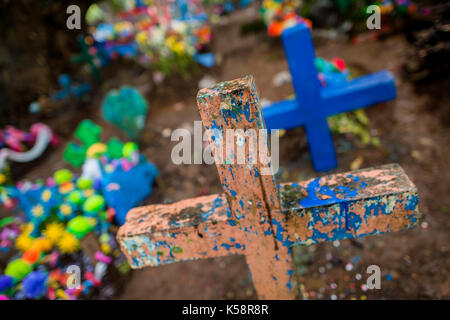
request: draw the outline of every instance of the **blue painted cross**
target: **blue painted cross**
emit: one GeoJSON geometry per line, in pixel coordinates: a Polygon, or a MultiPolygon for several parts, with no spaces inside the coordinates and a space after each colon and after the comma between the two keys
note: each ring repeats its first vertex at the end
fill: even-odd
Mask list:
{"type": "Polygon", "coordinates": [[[321,87],[317,70],[314,63],[315,57],[314,49],[309,29],[305,24],[300,24],[285,30],[282,35],[283,44],[291,75],[296,98],[275,103],[263,109],[267,129],[289,129],[305,125],[313,166],[316,171],[327,171],[337,167],[337,161],[331,133],[328,126],[327,117],[336,114],[350,111],[396,98],[396,89],[393,75],[387,71],[382,71],[357,78],[340,85],[321,87]]]}
{"type": "Polygon", "coordinates": [[[77,85],[72,83],[70,76],[66,74],[61,74],[58,79],[58,81],[61,87],[61,90],[54,93],[50,96],[54,100],[65,100],[71,97],[80,98],[85,94],[89,93],[91,87],[86,83],[77,85]]]}

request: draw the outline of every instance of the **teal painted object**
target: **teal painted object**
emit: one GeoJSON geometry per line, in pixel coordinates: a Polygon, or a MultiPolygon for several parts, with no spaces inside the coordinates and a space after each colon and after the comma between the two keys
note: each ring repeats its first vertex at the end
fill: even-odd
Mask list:
{"type": "Polygon", "coordinates": [[[131,139],[136,140],[144,126],[148,109],[148,103],[138,90],[132,87],[124,86],[119,90],[111,90],[106,96],[102,104],[102,110],[104,119],[112,123],[122,129],[131,139]]]}

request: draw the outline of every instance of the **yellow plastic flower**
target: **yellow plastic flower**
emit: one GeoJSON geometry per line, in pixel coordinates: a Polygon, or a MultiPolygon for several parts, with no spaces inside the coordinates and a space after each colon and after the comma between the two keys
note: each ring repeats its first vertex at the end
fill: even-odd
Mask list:
{"type": "Polygon", "coordinates": [[[29,249],[31,248],[34,239],[27,233],[22,233],[16,240],[16,248],[21,251],[24,252],[29,249]]]}
{"type": "Polygon", "coordinates": [[[111,251],[111,248],[109,244],[105,243],[104,243],[102,244],[101,245],[101,250],[104,254],[108,255],[111,251]]]}
{"type": "Polygon", "coordinates": [[[70,216],[68,215],[72,214],[72,207],[70,205],[66,204],[62,204],[60,207],[60,209],[61,213],[65,216],[70,216]]]}
{"type": "Polygon", "coordinates": [[[21,229],[23,234],[25,234],[30,235],[34,228],[33,224],[32,223],[29,223],[21,225],[21,229]]]}
{"type": "Polygon", "coordinates": [[[51,198],[52,194],[52,192],[48,189],[47,189],[42,192],[41,197],[42,201],[46,202],[51,198]]]}
{"type": "Polygon", "coordinates": [[[49,223],[43,231],[43,233],[47,240],[48,240],[53,244],[57,244],[60,239],[64,234],[65,230],[63,225],[59,223],[55,222],[56,223],[49,223]]]}
{"type": "Polygon", "coordinates": [[[44,210],[41,204],[39,204],[35,206],[32,209],[32,213],[34,217],[41,217],[43,215],[44,211],[44,210]]]}
{"type": "Polygon", "coordinates": [[[181,42],[177,42],[173,45],[172,49],[176,54],[180,55],[184,53],[185,51],[185,47],[183,43],[181,42]]]}
{"type": "Polygon", "coordinates": [[[165,41],[165,45],[170,48],[174,46],[173,45],[177,42],[177,38],[173,35],[169,36],[165,41]]]}
{"type": "Polygon", "coordinates": [[[69,254],[75,252],[79,249],[79,241],[77,240],[75,236],[68,232],[65,232],[61,239],[59,240],[58,245],[59,249],[64,253],[68,253],[69,254]]]}
{"type": "Polygon", "coordinates": [[[274,1],[270,0],[264,0],[262,6],[264,9],[275,10],[279,9],[281,6],[282,5],[274,1]]]}
{"type": "Polygon", "coordinates": [[[52,247],[52,243],[49,239],[42,237],[35,239],[32,244],[31,249],[34,249],[40,252],[46,252],[50,251],[52,247]]]}
{"type": "Polygon", "coordinates": [[[146,44],[148,39],[147,33],[144,31],[138,32],[135,38],[138,44],[141,45],[141,46],[146,44]]]}
{"type": "Polygon", "coordinates": [[[133,28],[133,26],[131,22],[127,21],[120,21],[116,23],[115,23],[114,27],[114,31],[118,33],[119,33],[124,30],[126,31],[128,30],[132,30],[133,28]]]}
{"type": "Polygon", "coordinates": [[[70,298],[65,291],[61,289],[57,289],[55,292],[56,297],[57,297],[64,300],[69,300],[70,298]]]}

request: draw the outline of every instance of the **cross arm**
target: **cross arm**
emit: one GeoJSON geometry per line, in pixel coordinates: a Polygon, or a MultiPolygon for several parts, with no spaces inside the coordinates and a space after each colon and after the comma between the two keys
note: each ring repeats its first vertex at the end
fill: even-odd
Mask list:
{"type": "Polygon", "coordinates": [[[297,101],[294,97],[294,99],[289,99],[274,103],[262,109],[263,114],[267,130],[280,129],[284,129],[288,130],[306,124],[300,112],[299,106],[297,101]]]}
{"type": "Polygon", "coordinates": [[[321,109],[325,116],[351,111],[382,102],[394,99],[396,96],[395,77],[388,71],[382,71],[371,74],[362,76],[351,80],[342,85],[330,86],[321,89],[321,109]]]}
{"type": "Polygon", "coordinates": [[[169,204],[151,205],[132,209],[128,212],[125,223],[119,230],[117,234],[118,241],[132,268],[141,268],[147,266],[157,266],[170,263],[195,259],[222,256],[238,252],[242,249],[238,243],[227,244],[230,240],[228,219],[231,215],[229,206],[224,194],[218,194],[185,200],[169,204]]]}
{"type": "Polygon", "coordinates": [[[375,73],[359,77],[344,84],[322,88],[320,90],[321,99],[316,104],[317,108],[307,107],[302,107],[296,99],[288,99],[275,103],[263,108],[263,113],[267,129],[289,129],[304,125],[309,121],[315,118],[322,118],[343,112],[347,112],[378,103],[396,98],[396,90],[394,76],[386,70],[375,73]]]}
{"type": "MultiPolygon", "coordinates": [[[[280,234],[275,235],[283,238],[282,242],[291,245],[308,245],[320,242],[359,237],[409,229],[414,227],[418,222],[418,199],[417,190],[399,165],[392,164],[374,168],[333,175],[301,182],[282,184],[280,190],[282,213],[287,217],[286,230],[279,230],[280,234]]],[[[128,213],[126,221],[117,234],[118,242],[133,268],[139,268],[195,259],[223,256],[231,254],[246,254],[245,232],[233,218],[225,194],[219,194],[185,200],[171,204],[147,206],[133,209],[128,213]]]]}
{"type": "Polygon", "coordinates": [[[308,245],[320,242],[361,237],[410,229],[417,225],[419,217],[417,189],[399,165],[391,164],[373,168],[360,170],[348,173],[337,174],[298,183],[285,184],[280,191],[283,213],[288,214],[287,225],[287,231],[291,245],[308,245]]]}
{"type": "Polygon", "coordinates": [[[348,82],[342,85],[326,87],[321,89],[321,100],[316,103],[321,106],[319,112],[316,108],[314,114],[308,115],[308,112],[301,112],[297,99],[288,99],[275,103],[262,109],[267,129],[289,129],[304,125],[311,118],[321,118],[340,113],[347,112],[378,103],[393,99],[396,97],[395,81],[393,75],[387,71],[381,71],[372,74],[359,77],[348,82]]]}

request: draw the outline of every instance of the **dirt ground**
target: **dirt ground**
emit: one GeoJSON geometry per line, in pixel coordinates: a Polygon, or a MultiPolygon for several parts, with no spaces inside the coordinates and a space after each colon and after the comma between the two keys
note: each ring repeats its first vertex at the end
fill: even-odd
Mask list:
{"type": "MultiPolygon", "coordinates": [[[[353,160],[361,155],[364,160],[362,167],[366,167],[395,162],[400,164],[418,188],[420,198],[421,224],[410,231],[331,243],[296,249],[295,253],[299,266],[300,287],[303,298],[314,299],[415,299],[450,299],[449,211],[450,207],[450,147],[449,127],[436,115],[449,112],[448,83],[440,82],[432,85],[433,93],[425,87],[419,89],[401,75],[401,70],[409,45],[402,34],[376,41],[372,40],[356,45],[343,41],[337,42],[315,39],[317,55],[325,58],[342,57],[350,67],[367,73],[387,69],[395,74],[398,93],[396,100],[367,108],[371,131],[381,139],[381,147],[361,147],[351,138],[340,135],[335,136],[339,167],[335,172],[348,171],[353,160]],[[368,276],[365,269],[372,264],[380,266],[383,277],[380,290],[368,290],[363,286],[368,276]]],[[[168,202],[221,191],[219,180],[215,166],[201,165],[175,165],[169,160],[172,148],[176,144],[163,134],[168,129],[193,128],[193,120],[200,120],[195,100],[198,80],[206,73],[219,81],[229,80],[249,74],[254,75],[261,98],[273,101],[284,99],[293,92],[291,84],[275,87],[272,79],[279,71],[288,70],[280,41],[268,40],[264,34],[237,36],[238,28],[230,27],[230,21],[224,21],[217,31],[220,35],[215,44],[221,63],[212,70],[201,69],[188,79],[172,77],[156,88],[148,86],[150,73],[132,66],[114,65],[106,70],[106,81],[96,91],[89,110],[81,112],[73,110],[47,122],[68,142],[78,121],[87,116],[104,127],[103,139],[116,136],[125,140],[125,136],[111,125],[102,120],[100,112],[101,101],[107,90],[126,84],[135,86],[145,94],[150,104],[150,112],[140,143],[141,151],[160,169],[160,178],[154,192],[144,203],[168,202]]],[[[195,261],[133,271],[120,299],[247,299],[256,298],[245,259],[239,255],[222,258],[195,261]]],[[[302,127],[287,132],[280,140],[281,181],[303,180],[317,175],[312,169],[308,153],[307,142],[302,127]]],[[[62,159],[63,144],[52,150],[21,178],[33,179],[47,177],[56,170],[67,166],[62,159]]],[[[242,16],[229,19],[246,19],[242,16]]]]}

